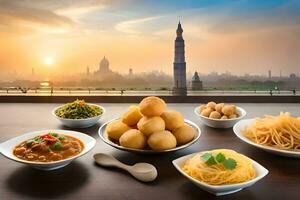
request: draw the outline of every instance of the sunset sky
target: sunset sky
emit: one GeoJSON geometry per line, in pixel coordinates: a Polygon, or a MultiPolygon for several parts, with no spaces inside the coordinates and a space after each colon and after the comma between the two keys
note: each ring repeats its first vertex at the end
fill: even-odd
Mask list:
{"type": "Polygon", "coordinates": [[[84,72],[88,64],[93,72],[98,68],[98,64],[102,57],[106,56],[109,60],[111,69],[124,73],[130,68],[138,72],[150,70],[161,70],[172,74],[173,50],[176,26],[180,18],[184,31],[183,35],[186,43],[186,52],[187,70],[191,72],[197,70],[202,73],[208,73],[212,71],[222,72],[229,71],[235,74],[266,74],[270,68],[276,76],[280,70],[286,75],[293,72],[300,73],[300,0],[193,0],[77,0],[0,0],[0,66],[2,75],[16,71],[21,74],[30,74],[33,67],[37,73],[50,73],[60,74],[84,72]]]}

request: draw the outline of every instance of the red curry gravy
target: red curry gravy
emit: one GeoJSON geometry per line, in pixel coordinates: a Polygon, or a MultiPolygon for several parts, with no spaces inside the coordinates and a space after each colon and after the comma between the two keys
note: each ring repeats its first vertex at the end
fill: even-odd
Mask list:
{"type": "Polygon", "coordinates": [[[29,161],[44,162],[48,162],[57,161],[69,158],[74,156],[80,153],[84,148],[83,142],[76,138],[69,136],[61,134],[53,133],[49,133],[47,134],[38,136],[31,139],[27,140],[16,146],[13,150],[13,154],[17,157],[21,159],[29,161]]]}

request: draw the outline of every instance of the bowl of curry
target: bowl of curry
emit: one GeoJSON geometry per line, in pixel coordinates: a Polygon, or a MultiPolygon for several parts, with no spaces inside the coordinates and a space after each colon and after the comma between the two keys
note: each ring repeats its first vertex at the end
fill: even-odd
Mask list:
{"type": "Polygon", "coordinates": [[[3,155],[12,160],[25,164],[27,164],[35,168],[43,170],[52,170],[64,167],[70,163],[75,159],[87,153],[94,147],[96,142],[95,139],[85,134],[76,131],[58,130],[46,130],[42,131],[38,131],[29,133],[16,137],[5,142],[0,144],[0,151],[3,155]]]}

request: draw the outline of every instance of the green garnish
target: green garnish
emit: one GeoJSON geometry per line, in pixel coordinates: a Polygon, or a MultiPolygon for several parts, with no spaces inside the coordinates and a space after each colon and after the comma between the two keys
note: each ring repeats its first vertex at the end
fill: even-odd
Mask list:
{"type": "Polygon", "coordinates": [[[224,154],[220,153],[219,153],[215,156],[214,156],[210,153],[206,153],[201,156],[201,157],[205,163],[209,166],[214,165],[220,163],[222,163],[225,168],[231,170],[235,169],[237,164],[235,160],[231,158],[225,158],[224,154]]]}
{"type": "Polygon", "coordinates": [[[45,141],[40,137],[38,136],[32,139],[33,141],[33,142],[37,143],[41,143],[45,141]]]}
{"type": "Polygon", "coordinates": [[[54,144],[54,148],[58,150],[60,150],[62,147],[62,143],[58,141],[54,144]]]}
{"type": "Polygon", "coordinates": [[[223,162],[223,166],[224,164],[225,168],[232,170],[235,169],[237,164],[235,160],[231,158],[227,158],[229,159],[225,159],[223,162]]]}
{"type": "Polygon", "coordinates": [[[58,139],[60,140],[64,140],[66,138],[62,136],[59,136],[58,139]]]}
{"type": "Polygon", "coordinates": [[[85,119],[90,118],[101,115],[103,112],[103,110],[99,107],[94,105],[90,105],[88,104],[83,100],[76,100],[76,101],[69,103],[66,104],[61,107],[55,111],[55,114],[59,117],[67,119],[85,119]]]}
{"type": "Polygon", "coordinates": [[[215,158],[216,158],[216,161],[220,163],[224,161],[226,159],[224,155],[222,153],[218,153],[215,158]]]}
{"type": "Polygon", "coordinates": [[[28,140],[27,139],[26,144],[30,146],[32,145],[32,143],[36,142],[32,139],[28,140]]]}
{"type": "Polygon", "coordinates": [[[58,134],[56,133],[49,133],[50,135],[54,137],[58,137],[58,134]]]}
{"type": "Polygon", "coordinates": [[[210,166],[216,164],[217,164],[213,156],[211,155],[213,154],[208,153],[204,153],[206,154],[202,155],[202,159],[206,162],[206,164],[210,166]]]}

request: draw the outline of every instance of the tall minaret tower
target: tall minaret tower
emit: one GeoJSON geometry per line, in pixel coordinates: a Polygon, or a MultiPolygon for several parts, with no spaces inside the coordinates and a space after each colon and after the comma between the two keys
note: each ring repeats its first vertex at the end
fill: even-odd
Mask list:
{"type": "Polygon", "coordinates": [[[174,74],[174,80],[173,95],[183,96],[187,95],[186,78],[186,71],[185,52],[185,47],[184,40],[182,36],[183,30],[181,26],[181,24],[179,21],[178,26],[176,32],[177,36],[175,40],[175,53],[173,66],[174,74]]]}

